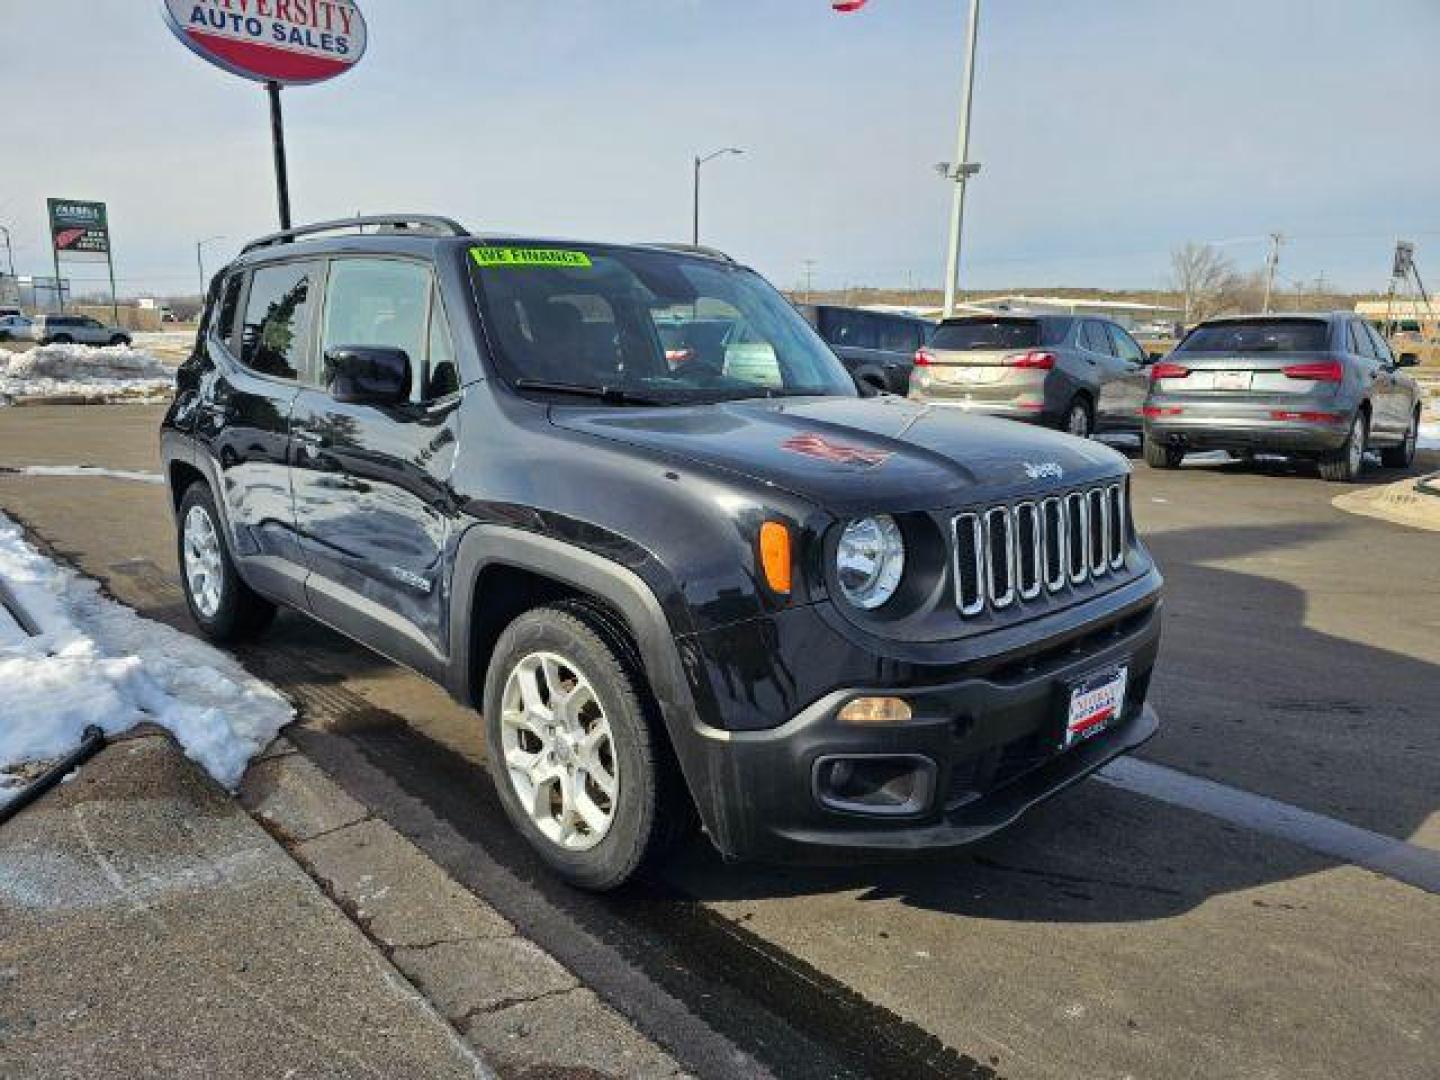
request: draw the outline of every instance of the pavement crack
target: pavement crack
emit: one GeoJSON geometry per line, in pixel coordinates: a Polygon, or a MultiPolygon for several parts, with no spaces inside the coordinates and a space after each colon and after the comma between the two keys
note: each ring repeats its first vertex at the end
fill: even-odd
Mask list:
{"type": "Polygon", "coordinates": [[[580,988],[576,985],[547,991],[534,995],[519,995],[502,998],[495,1002],[473,1008],[461,1015],[455,1022],[458,1026],[462,1026],[483,1015],[493,1014],[518,1005],[529,1004],[569,994],[580,988]]]}

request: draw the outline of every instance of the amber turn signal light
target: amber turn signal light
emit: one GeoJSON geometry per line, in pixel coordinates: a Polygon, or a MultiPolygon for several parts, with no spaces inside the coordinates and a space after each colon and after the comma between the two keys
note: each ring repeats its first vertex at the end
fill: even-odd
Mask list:
{"type": "Polygon", "coordinates": [[[842,722],[850,724],[887,724],[904,722],[911,718],[912,712],[910,705],[903,699],[892,697],[860,697],[852,700],[842,707],[838,714],[838,719],[842,722]]]}
{"type": "Polygon", "coordinates": [[[791,536],[789,528],[780,522],[766,521],[761,526],[759,540],[761,563],[766,583],[773,592],[780,595],[789,595],[792,589],[792,561],[791,536]]]}

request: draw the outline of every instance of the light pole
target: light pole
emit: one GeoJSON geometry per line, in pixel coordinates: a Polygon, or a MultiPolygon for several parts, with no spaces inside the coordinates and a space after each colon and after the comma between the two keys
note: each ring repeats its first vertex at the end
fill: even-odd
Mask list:
{"type": "Polygon", "coordinates": [[[199,274],[200,288],[200,299],[203,308],[206,298],[207,288],[203,256],[203,250],[206,245],[224,239],[224,236],[216,235],[201,240],[196,243],[197,266],[199,274]]]}
{"type": "Polygon", "coordinates": [[[700,196],[700,170],[703,165],[719,157],[730,154],[739,155],[745,153],[743,149],[732,147],[728,147],[713,152],[705,156],[696,156],[693,160],[693,206],[692,229],[692,244],[699,246],[700,196]]]}
{"type": "Polygon", "coordinates": [[[16,278],[10,231],[6,226],[0,225],[0,233],[4,236],[7,255],[8,271],[8,277],[12,280],[12,285],[16,290],[16,295],[18,300],[18,282],[16,278]]]}
{"type": "Polygon", "coordinates": [[[970,0],[967,41],[967,55],[962,94],[955,163],[940,166],[942,174],[955,183],[950,220],[949,250],[947,260],[944,311],[946,317],[953,315],[958,284],[965,197],[968,180],[979,172],[979,165],[968,161],[969,133],[973,93],[980,0],[970,0]]]}

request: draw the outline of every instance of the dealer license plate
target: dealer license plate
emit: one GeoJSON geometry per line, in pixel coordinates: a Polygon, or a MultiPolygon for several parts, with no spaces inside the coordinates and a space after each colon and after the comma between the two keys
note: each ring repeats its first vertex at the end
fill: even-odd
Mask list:
{"type": "Polygon", "coordinates": [[[1090,675],[1071,686],[1063,748],[1068,748],[1096,735],[1114,722],[1123,708],[1128,679],[1128,665],[1120,665],[1090,675]]]}

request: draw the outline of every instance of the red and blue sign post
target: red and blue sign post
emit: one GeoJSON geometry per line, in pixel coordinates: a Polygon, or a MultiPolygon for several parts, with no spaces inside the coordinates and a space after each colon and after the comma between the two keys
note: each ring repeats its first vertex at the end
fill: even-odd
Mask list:
{"type": "Polygon", "coordinates": [[[226,71],[266,85],[270,107],[281,229],[291,228],[288,182],[280,92],[283,86],[308,85],[333,78],[351,69],[364,56],[368,38],[366,20],[354,0],[164,0],[165,19],[176,36],[192,51],[226,71]]]}

